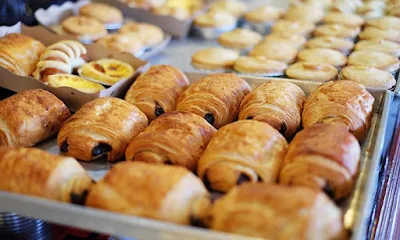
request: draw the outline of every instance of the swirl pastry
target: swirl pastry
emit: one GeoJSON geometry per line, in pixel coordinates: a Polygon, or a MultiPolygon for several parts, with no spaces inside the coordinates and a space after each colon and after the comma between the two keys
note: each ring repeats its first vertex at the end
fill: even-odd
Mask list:
{"type": "Polygon", "coordinates": [[[46,82],[49,75],[58,74],[58,73],[71,74],[73,69],[80,66],[84,64],[88,58],[86,49],[80,42],[73,40],[63,40],[47,47],[43,54],[41,55],[40,60],[37,64],[36,69],[33,75],[36,79],[46,82]]]}
{"type": "Polygon", "coordinates": [[[306,186],[318,190],[322,190],[334,199],[339,199],[348,195],[352,190],[357,173],[361,149],[357,140],[352,134],[348,132],[348,128],[345,124],[332,122],[323,124],[316,124],[299,132],[290,144],[288,151],[284,159],[284,165],[280,174],[279,180],[282,184],[306,186]]]}
{"type": "Polygon", "coordinates": [[[64,124],[59,132],[57,142],[61,152],[65,154],[76,158],[80,160],[89,161],[100,157],[107,154],[107,161],[114,161],[120,159],[123,155],[130,141],[142,131],[147,126],[148,122],[146,116],[136,107],[120,99],[109,97],[104,98],[99,98],[87,103],[64,124]]]}
{"type": "Polygon", "coordinates": [[[183,167],[175,166],[156,165],[140,162],[124,162],[115,165],[102,180],[94,185],[88,195],[86,202],[86,206],[108,210],[122,213],[161,220],[181,224],[189,224],[192,219],[196,219],[207,211],[203,211],[210,205],[209,194],[200,179],[183,167]]]}
{"type": "Polygon", "coordinates": [[[76,37],[82,41],[90,41],[88,42],[94,41],[108,34],[106,29],[102,22],[94,18],[85,16],[71,16],[64,20],[61,24],[62,28],[65,33],[70,34],[76,37]]]}
{"type": "Polygon", "coordinates": [[[320,240],[345,239],[345,232],[343,228],[341,211],[325,194],[311,189],[300,187],[291,187],[261,183],[255,184],[244,184],[231,190],[228,194],[219,199],[212,207],[209,218],[211,219],[209,226],[213,230],[233,233],[266,239],[297,239],[320,240]]]}
{"type": "Polygon", "coordinates": [[[164,65],[152,66],[147,72],[146,72],[137,78],[126,94],[125,99],[128,102],[133,104],[138,107],[141,111],[145,113],[150,122],[165,112],[171,112],[175,110],[178,97],[189,84],[189,82],[185,74],[178,69],[171,66],[164,65]]]}
{"type": "Polygon", "coordinates": [[[0,66],[6,69],[15,74],[22,76],[30,76],[36,68],[36,65],[39,60],[40,56],[46,47],[39,41],[31,37],[21,34],[8,34],[1,38],[0,39],[0,66]]]}
{"type": "Polygon", "coordinates": [[[18,93],[4,100],[0,101],[0,146],[13,146],[30,147],[52,136],[57,133],[61,126],[70,116],[70,112],[63,102],[51,93],[41,89],[35,89],[18,93]]]}
{"type": "Polygon", "coordinates": [[[0,190],[23,194],[60,201],[65,202],[69,202],[82,205],[87,194],[92,184],[92,179],[78,162],[74,158],[53,155],[41,150],[33,148],[5,147],[0,147],[0,179],[0,190]]]}
{"type": "Polygon", "coordinates": [[[304,102],[306,99],[305,93],[297,85],[284,81],[268,81],[255,89],[245,97],[240,106],[239,119],[251,119],[268,123],[268,124],[276,129],[287,138],[291,138],[299,128],[301,123],[301,115],[304,102]]]}
{"type": "Polygon", "coordinates": [[[247,93],[249,93],[251,89],[247,82],[234,74],[212,74],[205,77],[201,80],[191,85],[183,92],[178,100],[177,106],[177,110],[192,112],[204,118],[215,127],[219,128],[233,121],[238,115],[240,104],[247,93]]]}
{"type": "Polygon", "coordinates": [[[130,143],[126,151],[126,161],[142,161],[155,163],[184,166],[193,172],[196,168],[198,160],[202,154],[212,136],[217,130],[209,124],[202,118],[194,114],[187,112],[173,112],[164,114],[156,119],[140,134],[130,143]]]}
{"type": "Polygon", "coordinates": [[[277,131],[266,123],[250,120],[244,120],[229,124],[221,128],[214,136],[211,140],[199,161],[198,168],[198,176],[203,179],[207,187],[222,192],[228,191],[235,186],[247,182],[267,182],[272,183],[277,181],[278,176],[283,159],[287,149],[288,145],[284,137],[277,131]]]}
{"type": "Polygon", "coordinates": [[[341,80],[342,81],[329,82],[322,85],[313,92],[305,102],[302,117],[302,124],[304,128],[309,127],[316,123],[340,122],[346,124],[349,128],[350,132],[354,134],[359,139],[361,139],[367,131],[369,127],[373,112],[374,97],[361,85],[353,81],[341,80]]]}

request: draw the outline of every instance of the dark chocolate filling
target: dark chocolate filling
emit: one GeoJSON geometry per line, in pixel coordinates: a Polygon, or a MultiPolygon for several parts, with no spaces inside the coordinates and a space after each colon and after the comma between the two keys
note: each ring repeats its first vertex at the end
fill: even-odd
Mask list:
{"type": "Polygon", "coordinates": [[[325,120],[329,119],[336,118],[336,116],[328,116],[324,118],[317,122],[318,123],[324,123],[325,120]]]}
{"type": "Polygon", "coordinates": [[[281,127],[279,131],[283,136],[285,134],[287,130],[287,126],[286,123],[282,122],[281,125],[281,127]]]}
{"type": "Polygon", "coordinates": [[[209,113],[207,113],[206,115],[205,113],[204,119],[209,123],[212,125],[214,124],[215,120],[213,114],[209,113]]]}
{"type": "Polygon", "coordinates": [[[64,153],[68,152],[68,148],[69,146],[66,140],[65,142],[63,142],[60,148],[60,150],[63,154],[64,153]]]}
{"type": "Polygon", "coordinates": [[[204,228],[207,228],[206,224],[200,219],[198,217],[191,215],[190,216],[190,225],[192,226],[204,228]]]}
{"type": "Polygon", "coordinates": [[[250,120],[254,119],[254,117],[253,116],[249,116],[245,119],[250,120]]]}
{"type": "Polygon", "coordinates": [[[205,185],[207,189],[212,189],[211,186],[211,184],[208,178],[207,172],[206,174],[205,172],[203,179],[204,185],[205,185]]]}
{"type": "Polygon", "coordinates": [[[161,106],[157,104],[155,110],[155,114],[157,117],[165,113],[165,112],[161,106]]]}
{"type": "Polygon", "coordinates": [[[174,165],[172,161],[170,160],[168,160],[164,162],[164,164],[169,165],[174,165]]]}
{"type": "Polygon", "coordinates": [[[334,190],[331,184],[330,183],[326,183],[323,189],[322,189],[330,198],[334,198],[335,192],[334,194],[334,190]]]}
{"type": "Polygon", "coordinates": [[[89,192],[87,191],[89,190],[85,190],[81,193],[83,194],[70,193],[71,203],[80,205],[84,205],[86,199],[89,192]]]}
{"type": "Polygon", "coordinates": [[[236,184],[239,185],[243,184],[243,183],[251,181],[251,179],[246,175],[242,173],[241,173],[237,180],[236,184]]]}
{"type": "Polygon", "coordinates": [[[112,147],[108,144],[104,143],[100,143],[100,144],[93,148],[92,152],[92,156],[94,157],[99,156],[103,154],[111,151],[112,147]]]}

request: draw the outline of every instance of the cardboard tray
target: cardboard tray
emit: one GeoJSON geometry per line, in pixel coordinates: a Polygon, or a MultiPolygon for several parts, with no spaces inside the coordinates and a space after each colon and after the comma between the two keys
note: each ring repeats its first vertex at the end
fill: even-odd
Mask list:
{"type": "MultiPolygon", "coordinates": [[[[148,63],[136,58],[130,54],[124,53],[117,53],[104,48],[95,44],[85,45],[88,51],[89,59],[94,60],[105,58],[114,58],[131,64],[136,70],[135,74],[129,79],[118,82],[112,86],[104,90],[94,94],[90,94],[84,93],[72,88],[68,87],[53,88],[46,85],[42,82],[31,77],[24,77],[16,75],[1,67],[0,68],[0,87],[6,88],[15,92],[20,92],[29,89],[41,88],[50,91],[63,101],[71,111],[75,112],[84,104],[96,98],[114,96],[114,97],[123,96],[135,79],[141,72],[146,71],[148,67],[148,63]]],[[[40,26],[36,27],[30,27],[22,26],[21,32],[34,38],[40,41],[47,46],[61,40],[70,39],[70,38],[52,33],[40,26]]]]}

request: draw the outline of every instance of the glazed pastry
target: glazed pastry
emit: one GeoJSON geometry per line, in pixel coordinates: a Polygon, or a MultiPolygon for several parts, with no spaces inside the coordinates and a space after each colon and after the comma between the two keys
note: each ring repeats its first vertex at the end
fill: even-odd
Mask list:
{"type": "Polygon", "coordinates": [[[340,79],[353,81],[363,85],[368,88],[385,89],[389,89],[393,87],[396,83],[394,76],[390,73],[386,71],[380,70],[375,68],[356,66],[347,66],[341,70],[340,75],[339,74],[340,79]]]}
{"type": "Polygon", "coordinates": [[[322,85],[312,92],[306,101],[303,109],[302,118],[302,124],[305,129],[316,123],[340,122],[345,124],[349,127],[349,131],[355,135],[358,139],[362,139],[369,127],[373,112],[374,97],[361,85],[352,81],[340,80],[342,81],[329,82],[322,85]]]}
{"type": "Polygon", "coordinates": [[[289,78],[301,80],[307,80],[311,81],[324,82],[336,79],[338,71],[335,67],[331,65],[326,63],[310,62],[298,62],[291,65],[286,69],[286,74],[289,78]]]}
{"type": "Polygon", "coordinates": [[[318,8],[308,5],[297,5],[289,8],[283,18],[290,21],[304,21],[316,23],[321,21],[324,17],[324,12],[322,9],[318,8]]]}
{"type": "Polygon", "coordinates": [[[183,166],[192,171],[195,171],[199,159],[211,138],[217,130],[205,120],[194,113],[174,111],[176,112],[167,113],[152,121],[150,125],[130,143],[126,151],[126,161],[139,161],[162,164],[183,166]]]}
{"type": "Polygon", "coordinates": [[[318,37],[323,36],[329,36],[336,37],[353,40],[360,32],[360,27],[349,27],[344,25],[336,24],[324,24],[326,25],[322,25],[315,30],[314,32],[314,36],[318,37]]]}
{"type": "Polygon", "coordinates": [[[178,69],[167,65],[158,65],[150,67],[150,69],[138,77],[128,91],[125,97],[125,100],[139,108],[147,117],[150,122],[166,112],[171,112],[175,110],[178,97],[189,84],[189,82],[185,74],[178,69]]]}
{"type": "Polygon", "coordinates": [[[198,168],[198,176],[202,178],[208,188],[221,192],[227,192],[232,188],[245,182],[250,182],[254,183],[261,182],[273,183],[277,181],[281,165],[288,146],[287,142],[281,134],[269,125],[263,122],[248,120],[244,120],[229,124],[223,127],[214,135],[199,161],[198,168]]]}
{"type": "Polygon", "coordinates": [[[36,68],[36,65],[39,60],[40,55],[44,52],[45,46],[39,41],[29,36],[21,34],[8,34],[1,38],[0,39],[0,66],[15,74],[22,76],[30,76],[36,68]]]}
{"type": "Polygon", "coordinates": [[[290,139],[300,127],[302,110],[304,102],[306,99],[305,93],[296,85],[292,83],[284,81],[267,81],[267,82],[257,87],[245,97],[240,106],[239,120],[250,119],[268,123],[271,126],[276,129],[287,138],[290,139]]]}
{"type": "Polygon", "coordinates": [[[354,43],[351,41],[346,39],[328,36],[324,36],[320,37],[317,37],[309,40],[305,45],[306,48],[311,48],[309,49],[316,48],[327,48],[336,50],[340,52],[345,55],[348,55],[354,47],[354,43]]]}
{"type": "Polygon", "coordinates": [[[247,93],[249,93],[251,89],[247,82],[234,74],[212,74],[205,77],[199,81],[191,85],[183,92],[178,100],[177,106],[177,110],[191,112],[203,117],[211,124],[218,129],[219,128],[235,120],[238,114],[240,104],[247,93]]]}
{"type": "Polygon", "coordinates": [[[104,24],[112,24],[121,25],[123,22],[123,15],[121,11],[119,9],[112,6],[108,4],[100,3],[90,3],[83,6],[79,9],[79,15],[95,18],[104,24]]]}
{"type": "Polygon", "coordinates": [[[299,52],[297,58],[298,61],[310,62],[325,63],[329,64],[338,68],[342,67],[342,66],[346,65],[347,59],[346,55],[345,57],[341,52],[331,49],[325,48],[315,48],[311,49],[304,49],[299,52]]]}
{"type": "Polygon", "coordinates": [[[95,42],[98,43],[113,50],[115,50],[119,52],[124,52],[132,54],[136,56],[140,55],[144,51],[144,47],[142,42],[138,35],[137,34],[126,32],[128,33],[121,33],[111,34],[104,37],[95,42]]]}
{"type": "Polygon", "coordinates": [[[97,93],[105,89],[101,84],[95,83],[85,79],[78,76],[67,74],[57,74],[53,75],[48,76],[46,84],[51,87],[57,88],[62,87],[70,87],[78,90],[85,93],[92,94],[97,93]]]}
{"type": "Polygon", "coordinates": [[[294,21],[284,20],[280,20],[275,23],[271,29],[272,33],[283,32],[289,34],[296,34],[300,35],[307,36],[313,32],[315,28],[315,26],[313,23],[304,21],[294,21]]]}
{"type": "Polygon", "coordinates": [[[355,45],[355,50],[361,50],[378,51],[387,53],[392,55],[398,58],[400,57],[400,44],[391,41],[375,39],[376,40],[364,40],[357,42],[356,47],[355,45]]]}
{"type": "Polygon", "coordinates": [[[393,29],[400,30],[400,20],[398,17],[390,16],[385,16],[385,17],[373,19],[369,19],[366,23],[366,26],[373,27],[381,29],[393,29]]]}
{"type": "Polygon", "coordinates": [[[0,147],[0,174],[2,177],[0,180],[0,190],[27,195],[54,200],[71,203],[79,204],[83,205],[86,196],[92,184],[92,180],[88,174],[80,164],[73,158],[54,155],[38,149],[32,148],[4,147],[0,147]]]}
{"type": "Polygon", "coordinates": [[[221,231],[265,239],[299,239],[318,240],[345,239],[341,210],[324,194],[318,191],[302,187],[292,187],[262,183],[255,184],[244,184],[235,188],[218,200],[213,205],[209,215],[209,228],[216,231],[221,231]]]}
{"type": "Polygon", "coordinates": [[[396,72],[399,68],[400,64],[400,62],[398,58],[383,52],[362,50],[364,51],[355,51],[349,56],[348,61],[348,65],[351,66],[357,66],[372,67],[387,71],[392,73],[396,72]]]}
{"type": "Polygon", "coordinates": [[[271,23],[280,18],[283,13],[283,10],[274,6],[270,5],[267,5],[259,7],[245,13],[244,18],[246,21],[254,24],[267,23],[271,23]]]}
{"type": "Polygon", "coordinates": [[[374,39],[381,40],[387,40],[395,42],[400,43],[400,30],[392,29],[381,29],[373,27],[367,27],[360,33],[359,38],[361,40],[376,40],[374,39]]]}
{"type": "Polygon", "coordinates": [[[238,0],[220,0],[213,3],[210,8],[210,11],[220,11],[227,12],[231,14],[236,17],[241,17],[247,10],[247,6],[242,2],[238,0]]]}
{"type": "Polygon", "coordinates": [[[238,28],[230,32],[223,33],[219,36],[218,41],[218,43],[225,47],[235,49],[241,50],[245,50],[251,48],[257,44],[262,40],[262,36],[258,33],[250,30],[248,29],[238,28]]]}
{"type": "Polygon", "coordinates": [[[288,64],[281,62],[268,59],[262,56],[251,57],[249,56],[243,56],[238,58],[238,59],[235,63],[234,68],[237,72],[245,74],[265,76],[283,76],[288,64]]]}
{"type": "Polygon", "coordinates": [[[142,42],[144,46],[149,47],[153,47],[161,43],[164,39],[164,33],[161,28],[155,25],[147,23],[145,23],[127,22],[120,30],[121,33],[133,33],[137,34],[139,38],[142,42]]]}
{"type": "Polygon", "coordinates": [[[120,159],[124,154],[126,148],[131,140],[141,132],[148,124],[146,116],[136,107],[120,99],[109,97],[104,98],[99,98],[85,104],[63,125],[58,135],[57,143],[62,153],[80,160],[86,161],[90,161],[106,155],[108,161],[115,161],[120,159]]]}
{"type": "Polygon", "coordinates": [[[286,63],[291,63],[295,60],[297,53],[297,49],[294,47],[284,42],[272,41],[267,41],[269,42],[264,42],[260,44],[255,47],[249,52],[249,56],[253,56],[254,57],[258,56],[262,56],[268,59],[274,60],[286,63]]]}
{"type": "Polygon", "coordinates": [[[75,40],[63,40],[53,44],[46,48],[43,54],[41,55],[40,60],[37,64],[36,69],[33,74],[35,78],[44,82],[47,82],[48,76],[61,73],[67,74],[71,74],[74,68],[79,67],[85,63],[88,58],[86,48],[79,42],[75,40]]]}
{"type": "Polygon", "coordinates": [[[355,14],[347,14],[339,12],[330,12],[325,16],[323,21],[324,21],[325,24],[339,24],[344,25],[350,27],[360,27],[364,24],[365,20],[361,17],[355,14]]]}
{"type": "Polygon", "coordinates": [[[51,93],[41,89],[36,89],[32,90],[27,90],[16,94],[4,100],[0,101],[0,120],[1,124],[0,129],[0,146],[11,146],[30,147],[56,134],[62,125],[70,116],[70,112],[63,102],[51,93]]]}
{"type": "Polygon", "coordinates": [[[76,36],[79,40],[88,41],[94,41],[106,35],[107,35],[107,31],[103,23],[94,18],[90,17],[82,16],[71,16],[64,20],[61,25],[64,32],[76,36]]]}
{"type": "Polygon", "coordinates": [[[297,49],[301,48],[307,41],[305,37],[301,35],[297,35],[289,33],[281,32],[277,32],[268,35],[263,39],[262,43],[271,42],[282,42],[292,46],[293,47],[297,49]]]}
{"type": "Polygon", "coordinates": [[[78,71],[79,75],[86,78],[90,79],[92,81],[97,82],[103,85],[110,86],[118,82],[131,78],[135,74],[135,69],[128,63],[123,62],[115,59],[102,59],[90,62],[83,65],[78,71]]]}
{"type": "Polygon", "coordinates": [[[156,165],[139,162],[124,162],[115,165],[102,180],[94,185],[88,195],[85,205],[91,207],[132,215],[160,220],[166,221],[179,224],[190,224],[191,219],[195,219],[199,217],[197,214],[202,214],[206,213],[205,209],[210,205],[209,194],[202,181],[189,171],[181,167],[175,166],[170,166],[156,165]]]}
{"type": "Polygon", "coordinates": [[[351,193],[355,182],[360,158],[361,148],[356,138],[348,131],[348,127],[341,123],[330,122],[332,123],[316,124],[299,132],[290,143],[289,148],[284,160],[284,164],[279,177],[280,184],[295,185],[308,187],[317,190],[323,190],[327,195],[336,200],[340,199],[351,193]]]}
{"type": "Polygon", "coordinates": [[[239,54],[235,51],[227,49],[221,48],[208,48],[199,51],[193,54],[191,62],[193,66],[200,69],[211,70],[222,70],[231,69],[238,58],[239,54]]]}

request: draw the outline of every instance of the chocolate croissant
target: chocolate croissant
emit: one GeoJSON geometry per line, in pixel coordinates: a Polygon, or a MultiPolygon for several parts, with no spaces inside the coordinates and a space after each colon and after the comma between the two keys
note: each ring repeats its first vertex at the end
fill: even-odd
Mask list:
{"type": "Polygon", "coordinates": [[[68,109],[64,103],[51,93],[41,89],[34,89],[21,92],[1,101],[0,102],[0,146],[13,146],[30,147],[56,134],[63,124],[71,115],[68,109]]]}
{"type": "Polygon", "coordinates": [[[196,169],[198,160],[202,154],[212,136],[217,130],[205,120],[197,115],[187,112],[173,112],[164,114],[156,119],[140,134],[130,143],[126,151],[126,161],[142,161],[154,163],[184,166],[192,171],[196,169]]]}
{"type": "Polygon", "coordinates": [[[270,125],[276,129],[287,138],[291,138],[300,126],[301,124],[301,115],[304,102],[306,98],[305,94],[300,87],[292,83],[284,81],[268,81],[255,89],[245,97],[240,106],[239,119],[251,119],[268,123],[270,125]]]}
{"type": "Polygon", "coordinates": [[[69,202],[82,205],[87,194],[93,182],[91,178],[81,165],[74,158],[54,155],[38,149],[31,148],[9,147],[0,147],[0,190],[55,200],[65,202],[69,202]]]}
{"type": "Polygon", "coordinates": [[[302,124],[304,128],[309,127],[316,123],[339,122],[346,124],[349,128],[350,132],[354,134],[358,139],[362,139],[369,127],[373,112],[374,98],[362,85],[352,81],[344,80],[339,81],[324,83],[314,91],[305,102],[302,117],[302,124]]]}
{"type": "Polygon", "coordinates": [[[124,154],[126,148],[132,139],[140,133],[148,124],[146,116],[136,107],[121,99],[110,97],[99,98],[87,103],[64,124],[59,132],[57,142],[61,152],[80,160],[88,161],[99,158],[107,154],[107,161],[115,161],[121,158],[124,154]]]}
{"type": "Polygon", "coordinates": [[[229,193],[218,199],[212,207],[209,218],[209,225],[212,230],[221,231],[266,239],[316,239],[321,240],[344,239],[346,233],[343,229],[341,210],[325,195],[321,192],[302,187],[292,187],[262,183],[255,184],[244,184],[233,189],[229,193]]]}
{"type": "Polygon", "coordinates": [[[284,137],[276,130],[266,123],[252,120],[242,120],[227,125],[218,130],[211,140],[199,161],[198,166],[198,176],[203,179],[208,188],[222,192],[225,192],[237,185],[247,182],[264,182],[273,183],[277,181],[280,170],[288,145],[284,137]]]}
{"type": "Polygon", "coordinates": [[[358,141],[352,134],[348,132],[348,127],[341,123],[330,123],[316,124],[299,132],[290,143],[288,151],[284,159],[284,165],[279,177],[282,184],[306,186],[318,190],[322,190],[334,199],[339,199],[348,195],[352,190],[357,173],[361,150],[358,141]]]}
{"type": "Polygon", "coordinates": [[[167,221],[180,224],[189,224],[192,219],[201,219],[202,215],[206,213],[205,209],[209,208],[210,202],[209,193],[199,178],[185,168],[177,166],[170,166],[151,164],[140,162],[123,162],[115,165],[103,179],[94,185],[88,195],[86,202],[86,206],[133,215],[167,221]]]}
{"type": "Polygon", "coordinates": [[[188,111],[196,114],[204,118],[217,129],[235,120],[237,117],[239,110],[240,104],[247,93],[249,93],[251,89],[247,82],[234,74],[227,74],[212,74],[205,77],[201,80],[191,85],[183,92],[178,100],[177,110],[184,111],[188,111]]]}
{"type": "Polygon", "coordinates": [[[185,74],[178,69],[167,65],[159,65],[152,67],[146,72],[137,78],[126,94],[125,100],[133,104],[146,114],[150,122],[165,112],[171,112],[175,110],[178,97],[189,84],[189,82],[185,74]]]}

